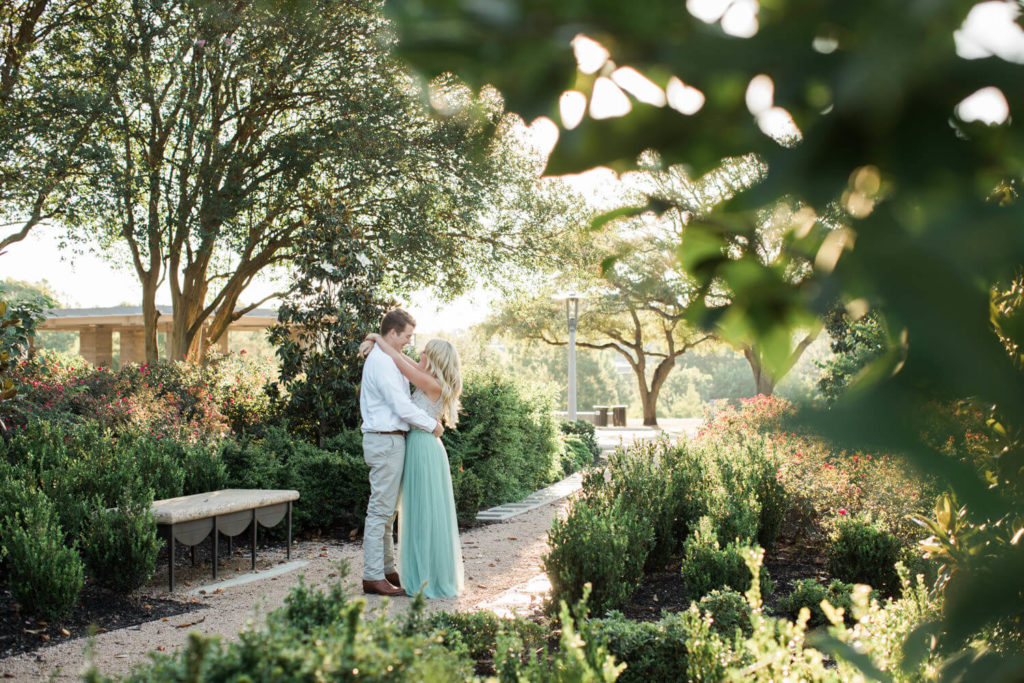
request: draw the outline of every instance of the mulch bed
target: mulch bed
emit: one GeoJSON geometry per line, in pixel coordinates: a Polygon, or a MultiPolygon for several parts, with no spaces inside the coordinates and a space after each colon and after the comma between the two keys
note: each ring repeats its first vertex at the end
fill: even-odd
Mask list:
{"type": "MultiPolygon", "coordinates": [[[[655,621],[660,620],[662,612],[677,612],[687,610],[692,600],[700,598],[689,595],[683,585],[678,561],[664,570],[645,575],[641,585],[633,595],[629,603],[621,611],[627,618],[638,621],[655,621]]],[[[802,544],[781,540],[774,550],[766,555],[764,565],[775,585],[775,591],[770,595],[762,597],[769,612],[781,597],[791,591],[796,580],[807,578],[827,579],[824,556],[807,557],[807,547],[802,544]]]]}
{"type": "Polygon", "coordinates": [[[60,623],[46,623],[27,618],[21,614],[17,604],[6,586],[0,587],[0,659],[37,650],[55,644],[87,636],[92,632],[112,631],[138,625],[153,620],[172,617],[207,608],[196,602],[181,602],[158,598],[143,599],[121,596],[95,585],[87,585],[83,590],[70,618],[60,623]]]}

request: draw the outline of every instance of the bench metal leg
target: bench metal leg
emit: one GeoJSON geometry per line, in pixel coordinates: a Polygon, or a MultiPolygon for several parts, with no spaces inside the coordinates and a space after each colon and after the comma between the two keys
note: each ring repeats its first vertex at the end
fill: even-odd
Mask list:
{"type": "Polygon", "coordinates": [[[174,588],[175,554],[174,525],[172,524],[167,526],[168,538],[169,572],[169,592],[173,592],[174,588]]]}
{"type": "Polygon", "coordinates": [[[217,529],[217,519],[215,515],[214,520],[214,527],[212,533],[212,574],[213,580],[217,580],[219,549],[219,533],[217,529]]]}
{"type": "Polygon", "coordinates": [[[286,559],[290,561],[290,551],[292,540],[292,503],[289,501],[287,505],[287,534],[286,555],[286,559]]]}
{"type": "Polygon", "coordinates": [[[189,546],[190,550],[191,566],[194,568],[196,565],[196,545],[189,546]]]}
{"type": "Polygon", "coordinates": [[[252,509],[251,526],[251,541],[252,545],[251,552],[251,569],[255,571],[256,565],[256,555],[257,533],[257,525],[256,510],[252,509]]]}

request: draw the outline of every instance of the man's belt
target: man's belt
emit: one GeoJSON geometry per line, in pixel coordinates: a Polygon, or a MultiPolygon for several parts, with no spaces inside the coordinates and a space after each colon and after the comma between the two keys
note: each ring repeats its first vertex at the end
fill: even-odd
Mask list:
{"type": "Polygon", "coordinates": [[[368,431],[367,433],[377,434],[384,435],[397,435],[406,436],[409,432],[406,430],[393,430],[391,431],[368,431]]]}

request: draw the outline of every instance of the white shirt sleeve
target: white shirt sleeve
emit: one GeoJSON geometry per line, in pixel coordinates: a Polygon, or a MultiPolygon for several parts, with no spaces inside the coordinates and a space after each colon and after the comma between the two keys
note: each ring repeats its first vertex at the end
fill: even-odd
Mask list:
{"type": "Polygon", "coordinates": [[[390,358],[387,358],[392,368],[382,368],[378,376],[381,391],[384,395],[385,400],[400,418],[412,426],[428,432],[433,432],[437,424],[436,420],[432,418],[424,411],[415,405],[412,401],[407,387],[403,381],[401,373],[390,358]]]}

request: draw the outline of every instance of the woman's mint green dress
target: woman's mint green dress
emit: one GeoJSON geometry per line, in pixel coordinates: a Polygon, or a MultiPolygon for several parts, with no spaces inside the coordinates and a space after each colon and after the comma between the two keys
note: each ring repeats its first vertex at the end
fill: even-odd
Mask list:
{"type": "MultiPolygon", "coordinates": [[[[399,571],[402,584],[408,594],[413,595],[421,588],[427,598],[456,597],[464,589],[464,571],[451,476],[447,453],[440,439],[427,432],[412,428],[407,437],[399,521],[399,571]]],[[[441,411],[440,400],[434,403],[418,388],[412,396],[413,403],[424,410],[432,417],[437,418],[441,411]]]]}

